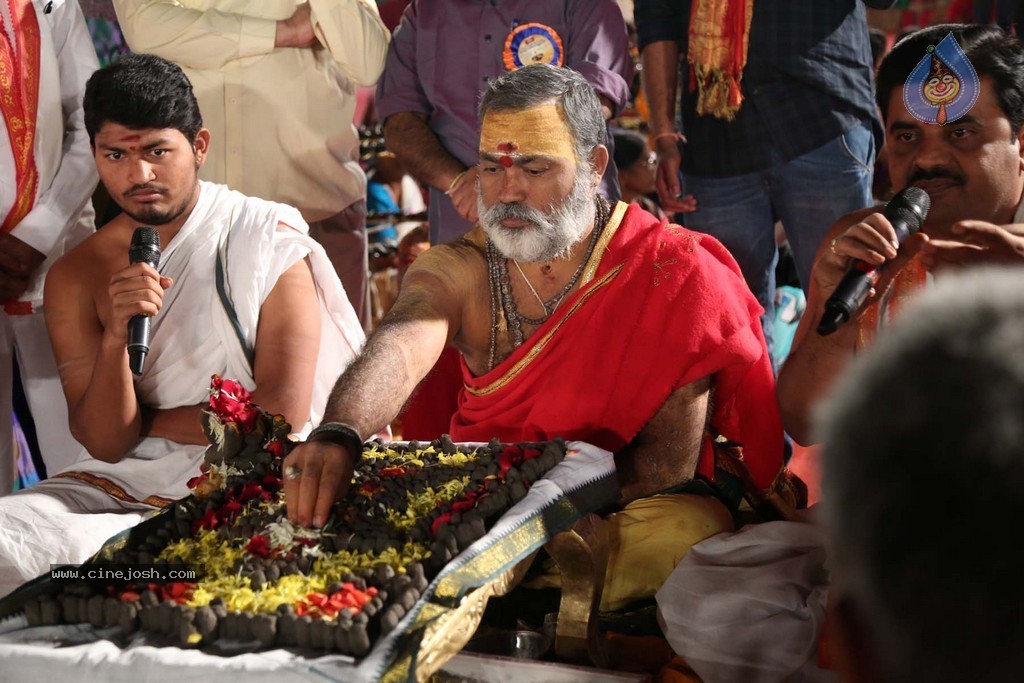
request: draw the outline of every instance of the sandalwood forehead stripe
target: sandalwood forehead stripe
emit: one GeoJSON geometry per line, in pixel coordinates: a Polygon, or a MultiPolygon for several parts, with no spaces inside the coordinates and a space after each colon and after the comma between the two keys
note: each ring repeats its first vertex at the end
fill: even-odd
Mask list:
{"type": "Polygon", "coordinates": [[[576,154],[572,136],[564,121],[558,105],[550,104],[517,111],[489,111],[484,117],[481,128],[480,152],[508,159],[523,156],[537,156],[558,157],[576,161],[576,154]]]}

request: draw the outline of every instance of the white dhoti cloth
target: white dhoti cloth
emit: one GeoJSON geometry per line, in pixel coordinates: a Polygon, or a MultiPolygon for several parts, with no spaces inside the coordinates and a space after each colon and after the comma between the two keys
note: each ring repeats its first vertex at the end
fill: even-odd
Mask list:
{"type": "Polygon", "coordinates": [[[825,569],[825,529],[817,524],[792,521],[749,525],[734,533],[721,533],[693,546],[655,596],[665,636],[673,649],[704,681],[745,683],[822,682],[838,680],[835,672],[818,669],[816,653],[824,617],[829,573],[825,569]]]}
{"type": "MultiPolygon", "coordinates": [[[[319,422],[332,386],[364,342],[361,326],[322,247],[307,236],[307,226],[295,208],[246,197],[221,185],[202,182],[199,200],[185,224],[162,253],[159,271],[176,282],[164,295],[161,312],[153,319],[152,340],[144,374],[134,384],[140,402],[155,409],[196,405],[206,400],[212,374],[236,379],[251,391],[256,387],[247,354],[254,349],[260,309],[281,275],[302,258],[309,258],[321,309],[321,340],[309,423],[319,422]],[[216,290],[216,269],[218,258],[223,268],[223,286],[237,316],[237,332],[216,290]]],[[[93,459],[75,464],[28,489],[0,499],[0,597],[49,569],[51,563],[81,563],[95,553],[109,537],[137,523],[143,516],[176,499],[188,495],[187,481],[198,474],[205,446],[180,444],[163,438],[145,438],[120,462],[108,463],[93,459]]],[[[298,433],[308,430],[309,424],[295,427],[298,433]]]]}

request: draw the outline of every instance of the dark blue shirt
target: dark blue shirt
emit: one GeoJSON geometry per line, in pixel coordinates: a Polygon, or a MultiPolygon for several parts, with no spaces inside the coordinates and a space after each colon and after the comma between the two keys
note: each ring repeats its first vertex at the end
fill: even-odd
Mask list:
{"type": "MultiPolygon", "coordinates": [[[[744,100],[734,121],[728,122],[709,115],[698,116],[695,111],[697,92],[690,92],[688,70],[683,72],[680,105],[682,128],[688,140],[683,153],[683,171],[705,177],[727,177],[764,170],[772,165],[772,147],[787,161],[819,147],[862,122],[870,122],[875,132],[876,148],[881,145],[882,133],[874,100],[873,70],[864,5],[887,9],[895,0],[754,0],[747,60],[741,84],[744,100]]],[[[678,43],[684,64],[688,45],[687,34],[691,0],[636,0],[634,13],[640,49],[651,43],[669,40],[678,43]]]]}

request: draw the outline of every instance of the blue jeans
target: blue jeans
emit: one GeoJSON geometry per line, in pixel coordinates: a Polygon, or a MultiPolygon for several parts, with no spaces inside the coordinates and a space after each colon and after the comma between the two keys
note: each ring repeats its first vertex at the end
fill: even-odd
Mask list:
{"type": "Polygon", "coordinates": [[[975,23],[982,24],[989,24],[993,22],[1002,27],[1008,29],[1012,24],[1014,9],[1012,0],[974,0],[974,17],[975,23]],[[995,9],[995,15],[993,18],[993,9],[995,9]]]}
{"type": "Polygon", "coordinates": [[[751,290],[764,308],[762,326],[771,351],[775,288],[775,268],[778,256],[774,233],[775,220],[781,221],[791,247],[802,287],[806,293],[817,248],[834,222],[844,214],[872,205],[871,188],[875,151],[870,123],[863,123],[814,150],[787,162],[775,153],[773,166],[763,171],[727,178],[705,178],[685,174],[685,192],[696,196],[698,210],[681,216],[686,227],[712,235],[728,249],[736,260],[751,290]]]}

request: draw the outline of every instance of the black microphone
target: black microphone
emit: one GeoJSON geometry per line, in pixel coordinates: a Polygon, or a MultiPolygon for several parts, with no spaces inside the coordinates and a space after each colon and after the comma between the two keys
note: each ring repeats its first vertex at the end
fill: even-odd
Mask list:
{"type": "MultiPolygon", "coordinates": [[[[131,318],[128,325],[128,337],[127,348],[129,356],[129,366],[133,374],[137,376],[142,374],[146,356],[149,350],[151,322],[149,316],[137,315],[131,318]]],[[[137,227],[133,234],[129,250],[129,260],[131,264],[146,263],[157,269],[160,257],[160,240],[158,232],[153,227],[137,227]]]]}
{"type": "MultiPolygon", "coordinates": [[[[825,336],[835,332],[838,327],[849,320],[852,316],[864,303],[883,269],[888,265],[889,261],[877,266],[859,260],[855,260],[825,304],[825,309],[817,330],[819,335],[825,336]]],[[[919,230],[926,217],[930,207],[930,196],[919,187],[910,186],[901,191],[886,204],[883,213],[896,232],[897,240],[900,244],[908,237],[919,230]]]]}

